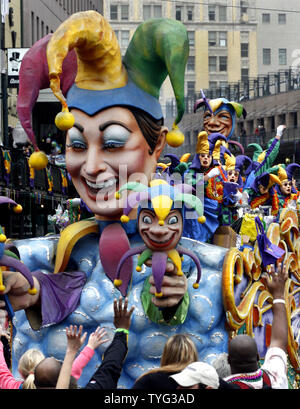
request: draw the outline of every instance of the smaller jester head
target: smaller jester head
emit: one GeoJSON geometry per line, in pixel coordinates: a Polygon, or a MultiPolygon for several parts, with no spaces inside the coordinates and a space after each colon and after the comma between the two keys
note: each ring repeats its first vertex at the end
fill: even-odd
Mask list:
{"type": "Polygon", "coordinates": [[[169,185],[165,180],[159,179],[151,180],[149,187],[143,184],[135,182],[124,184],[120,190],[116,194],[117,199],[121,197],[121,192],[127,190],[138,192],[133,198],[129,194],[126,207],[123,210],[123,214],[121,217],[121,221],[125,223],[129,221],[128,213],[138,204],[138,216],[142,209],[146,209],[154,214],[157,219],[158,224],[161,226],[165,226],[165,221],[170,219],[170,212],[175,209],[179,209],[182,217],[184,219],[186,207],[185,205],[195,210],[198,214],[198,220],[201,224],[205,222],[205,216],[203,216],[203,206],[201,200],[196,196],[192,194],[193,188],[186,184],[180,184],[173,186],[169,185]]]}
{"type": "MultiPolygon", "coordinates": [[[[195,210],[198,214],[198,222],[205,223],[205,216],[203,216],[203,206],[201,200],[191,193],[193,189],[190,185],[183,184],[172,186],[168,184],[165,180],[157,179],[150,182],[150,187],[137,183],[127,183],[117,192],[116,197],[120,198],[121,191],[128,190],[133,190],[137,192],[135,196],[132,194],[128,196],[127,200],[128,204],[124,210],[121,219],[122,222],[129,222],[128,215],[134,206],[139,204],[138,211],[138,220],[139,232],[145,244],[138,262],[137,271],[141,271],[141,266],[148,258],[152,258],[152,270],[156,288],[156,297],[164,296],[161,290],[162,281],[166,270],[167,257],[171,259],[177,269],[177,275],[183,275],[181,268],[181,258],[180,254],[187,254],[193,258],[198,268],[198,276],[193,288],[198,288],[201,274],[201,270],[200,263],[196,256],[181,246],[177,246],[182,234],[185,216],[185,205],[195,210]]],[[[121,265],[120,263],[117,273],[117,278],[114,282],[117,287],[123,282],[120,278],[121,265]]],[[[130,251],[130,255],[136,254],[130,251]]]]}

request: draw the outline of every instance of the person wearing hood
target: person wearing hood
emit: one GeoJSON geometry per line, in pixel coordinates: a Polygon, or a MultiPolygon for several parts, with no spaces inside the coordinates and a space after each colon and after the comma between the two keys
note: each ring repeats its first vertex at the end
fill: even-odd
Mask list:
{"type": "Polygon", "coordinates": [[[249,191],[249,203],[252,209],[256,209],[260,206],[269,206],[271,209],[271,216],[277,216],[280,210],[278,194],[276,187],[281,185],[281,182],[277,175],[274,174],[277,167],[274,167],[256,177],[249,191]]]}
{"type": "Polygon", "coordinates": [[[223,184],[223,198],[222,203],[219,207],[219,221],[220,225],[230,225],[238,219],[238,205],[241,205],[243,186],[243,175],[246,170],[251,166],[252,162],[250,158],[245,155],[240,155],[236,156],[225,153],[224,155],[225,161],[225,167],[227,179],[223,184]]]}
{"type": "Polygon", "coordinates": [[[285,168],[281,165],[278,166],[277,175],[280,180],[281,184],[275,187],[277,191],[279,202],[279,208],[294,207],[296,210],[296,202],[299,196],[298,192],[294,193],[293,190],[293,180],[295,171],[300,168],[300,165],[296,163],[293,163],[286,166],[285,168]]]}

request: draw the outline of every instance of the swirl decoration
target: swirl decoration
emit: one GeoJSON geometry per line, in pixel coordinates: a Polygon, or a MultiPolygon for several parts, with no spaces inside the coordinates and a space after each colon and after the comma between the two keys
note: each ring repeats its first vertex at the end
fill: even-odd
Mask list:
{"type": "MultiPolygon", "coordinates": [[[[249,335],[256,338],[258,345],[259,351],[266,351],[269,344],[271,325],[267,316],[272,317],[272,297],[263,282],[263,275],[264,271],[256,242],[253,251],[246,247],[241,253],[236,247],[229,250],[224,260],[222,289],[223,293],[223,302],[226,314],[226,323],[232,336],[242,329],[249,335]],[[260,337],[256,336],[260,331],[260,337]]],[[[289,209],[283,209],[278,223],[271,223],[267,231],[267,235],[270,241],[286,251],[284,257],[289,273],[289,277],[286,283],[285,298],[287,308],[288,328],[288,354],[292,369],[299,380],[300,368],[299,346],[300,332],[300,242],[298,217],[296,211],[289,209]]],[[[259,353],[263,359],[264,354],[259,353]]]]}

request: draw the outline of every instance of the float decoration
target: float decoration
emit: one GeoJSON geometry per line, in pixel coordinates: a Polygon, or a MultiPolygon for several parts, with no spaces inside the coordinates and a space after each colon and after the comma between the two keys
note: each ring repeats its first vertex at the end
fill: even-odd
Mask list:
{"type": "MultiPolygon", "coordinates": [[[[124,210],[121,220],[124,224],[129,221],[128,215],[134,206],[140,203],[138,210],[138,222],[140,234],[146,245],[131,249],[124,254],[119,263],[114,281],[115,286],[120,287],[125,279],[125,284],[129,284],[130,278],[122,274],[122,267],[125,261],[130,257],[136,254],[140,254],[137,265],[136,270],[141,272],[141,267],[147,260],[152,259],[152,271],[155,283],[156,291],[155,296],[159,298],[163,296],[161,289],[163,277],[166,271],[168,258],[173,262],[177,269],[177,276],[183,275],[181,265],[182,255],[185,254],[192,258],[196,265],[198,273],[196,282],[192,285],[195,289],[199,287],[199,283],[201,276],[201,268],[199,259],[193,252],[178,245],[183,229],[184,211],[181,206],[184,204],[196,210],[199,216],[197,221],[204,224],[205,218],[203,215],[203,206],[201,200],[190,193],[193,189],[191,186],[183,184],[172,186],[163,180],[156,179],[150,182],[150,187],[137,183],[130,183],[126,184],[117,192],[116,197],[120,199],[120,194],[125,190],[133,190],[139,193],[133,198],[132,194],[128,196],[127,205],[124,210]],[[155,234],[145,228],[141,228],[142,221],[146,224],[152,225],[157,224],[155,234]],[[171,226],[171,234],[168,234],[167,229],[171,226]],[[182,215],[182,219],[181,224],[178,215],[182,215]],[[173,227],[172,219],[173,218],[174,226],[178,224],[177,228],[173,227]],[[145,209],[142,203],[146,204],[145,209]],[[144,220],[143,216],[145,212],[144,220]]],[[[122,291],[122,296],[127,294],[122,291]]]]}

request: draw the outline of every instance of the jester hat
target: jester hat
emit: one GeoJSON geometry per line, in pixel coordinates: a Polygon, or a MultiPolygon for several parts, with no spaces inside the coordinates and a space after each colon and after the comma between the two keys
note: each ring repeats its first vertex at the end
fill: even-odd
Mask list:
{"type": "Polygon", "coordinates": [[[198,135],[198,139],[196,147],[196,153],[198,154],[203,153],[201,154],[206,154],[213,155],[213,152],[215,148],[215,146],[218,140],[222,140],[226,142],[226,137],[223,135],[219,133],[213,133],[209,135],[205,131],[201,131],[198,135]]]}
{"type": "Polygon", "coordinates": [[[255,162],[262,163],[266,158],[267,152],[271,145],[273,141],[273,139],[272,139],[268,142],[267,147],[267,148],[265,151],[260,145],[256,143],[252,143],[248,145],[248,148],[252,147],[254,150],[252,159],[254,163],[255,162]]]}
{"type": "Polygon", "coordinates": [[[224,153],[225,163],[225,169],[226,171],[233,170],[237,170],[240,174],[243,173],[243,170],[247,170],[248,168],[252,163],[252,161],[248,156],[244,155],[239,155],[235,157],[234,155],[229,155],[226,153],[224,153]]]}
{"type": "Polygon", "coordinates": [[[204,106],[204,110],[209,110],[211,114],[216,114],[222,110],[226,110],[230,113],[232,120],[232,129],[229,135],[228,134],[228,139],[233,135],[236,123],[236,117],[239,118],[243,115],[243,118],[246,118],[247,113],[244,107],[239,103],[233,101],[229,101],[225,98],[209,99],[206,98],[203,91],[201,89],[202,98],[196,101],[194,105],[194,112],[196,112],[198,108],[204,106]]]}
{"type": "MultiPolygon", "coordinates": [[[[150,187],[137,182],[129,182],[123,185],[120,190],[116,194],[116,198],[120,198],[123,191],[128,190],[138,192],[133,201],[129,194],[127,199],[127,203],[124,207],[123,214],[121,217],[121,221],[126,223],[130,220],[128,216],[131,211],[136,205],[146,201],[154,211],[159,220],[159,224],[163,225],[165,219],[173,208],[178,208],[178,202],[185,204],[194,209],[198,214],[198,220],[201,224],[205,222],[205,216],[203,216],[203,205],[200,199],[191,193],[193,190],[192,186],[185,184],[180,184],[173,186],[169,185],[165,180],[159,179],[150,180],[150,187]]],[[[139,205],[139,210],[142,208],[139,205]]]]}
{"type": "Polygon", "coordinates": [[[239,155],[235,157],[234,155],[229,155],[226,153],[224,153],[225,164],[225,168],[226,172],[230,171],[231,170],[236,170],[239,172],[238,181],[239,186],[242,187],[243,183],[242,174],[247,173],[247,171],[252,165],[252,161],[248,156],[244,155],[239,155]]]}
{"type": "MultiPolygon", "coordinates": [[[[137,182],[129,182],[123,185],[120,190],[116,193],[116,198],[120,198],[123,191],[130,190],[138,192],[136,195],[130,194],[127,199],[127,205],[124,206],[123,213],[120,220],[124,223],[129,221],[128,213],[139,203],[138,212],[140,212],[145,201],[152,211],[154,211],[158,219],[159,225],[163,226],[165,219],[172,209],[176,208],[184,212],[182,205],[183,203],[194,209],[199,214],[198,223],[205,223],[205,216],[203,216],[203,206],[201,200],[190,192],[194,191],[191,185],[181,184],[172,186],[162,179],[156,179],[151,181],[149,187],[137,182]]],[[[127,255],[124,255],[124,259],[129,255],[135,254],[141,250],[142,253],[138,261],[137,271],[141,270],[141,266],[146,260],[152,256],[152,265],[157,271],[153,272],[158,297],[162,296],[161,289],[162,278],[165,273],[165,267],[166,257],[165,252],[154,252],[153,255],[151,250],[143,247],[129,251],[127,255]]],[[[177,274],[182,276],[181,265],[181,260],[178,251],[188,255],[193,258],[197,266],[198,271],[197,280],[193,288],[198,288],[201,275],[201,267],[199,261],[192,252],[177,245],[178,250],[174,249],[168,251],[167,255],[174,263],[178,270],[177,274]]],[[[114,282],[116,286],[121,285],[120,275],[123,259],[118,266],[117,277],[114,282]]]]}
{"type": "Polygon", "coordinates": [[[270,189],[272,186],[276,184],[281,185],[281,181],[278,176],[272,173],[271,172],[275,171],[275,167],[270,169],[269,169],[260,175],[255,178],[251,186],[252,189],[257,193],[259,193],[259,185],[261,185],[266,188],[270,189]]]}
{"type": "Polygon", "coordinates": [[[300,169],[300,165],[296,163],[294,163],[287,165],[285,168],[279,164],[277,174],[281,182],[285,181],[283,180],[287,180],[291,181],[296,170],[296,169],[300,169]]]}
{"type": "Polygon", "coordinates": [[[33,45],[23,58],[20,71],[20,84],[17,108],[20,121],[36,151],[38,150],[31,123],[31,113],[38,96],[39,90],[50,87],[62,105],[62,112],[57,115],[55,123],[62,131],[72,127],[74,123],[73,115],[69,112],[69,108],[77,108],[89,115],[93,115],[106,108],[114,106],[134,107],[143,110],[155,119],[162,119],[163,115],[159,101],[159,92],[165,78],[169,75],[177,103],[177,116],[173,125],[173,130],[167,134],[167,142],[173,146],[178,146],[184,141],[177,125],[180,121],[184,112],[184,74],[189,51],[187,32],[183,24],[175,20],[165,19],[148,20],[138,27],[131,40],[123,61],[116,35],[107,21],[98,12],[90,10],[73,14],[59,26],[53,35],[50,34],[33,45]]]}

